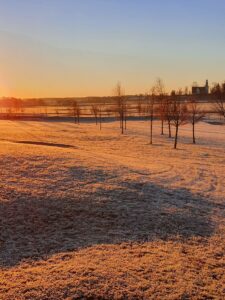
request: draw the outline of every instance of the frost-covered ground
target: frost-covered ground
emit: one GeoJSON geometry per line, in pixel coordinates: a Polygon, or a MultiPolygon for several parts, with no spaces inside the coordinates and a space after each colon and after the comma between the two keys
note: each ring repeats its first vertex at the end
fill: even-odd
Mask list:
{"type": "Polygon", "coordinates": [[[96,124],[86,123],[79,125],[67,122],[24,122],[0,121],[0,269],[0,299],[182,299],[225,299],[225,279],[224,275],[225,261],[225,125],[197,124],[197,145],[191,145],[191,128],[187,126],[181,128],[178,149],[173,151],[173,140],[159,135],[159,123],[155,122],[154,145],[149,145],[149,125],[147,121],[128,121],[126,134],[122,136],[119,131],[118,122],[103,124],[102,132],[96,124]]]}

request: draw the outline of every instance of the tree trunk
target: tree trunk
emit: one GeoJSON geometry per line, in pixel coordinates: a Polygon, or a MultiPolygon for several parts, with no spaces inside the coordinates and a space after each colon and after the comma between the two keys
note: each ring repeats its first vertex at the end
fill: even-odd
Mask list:
{"type": "Polygon", "coordinates": [[[162,118],[161,123],[161,135],[164,135],[164,120],[162,118]]]}
{"type": "Polygon", "coordinates": [[[197,143],[196,142],[195,137],[195,123],[193,120],[192,124],[192,128],[193,138],[193,144],[197,143]]]}
{"type": "Polygon", "coordinates": [[[150,144],[152,144],[152,138],[153,124],[153,117],[151,114],[150,125],[150,144]]]}
{"type": "Polygon", "coordinates": [[[101,109],[100,111],[100,122],[99,120],[100,126],[100,131],[102,128],[102,120],[101,109]]]}
{"type": "Polygon", "coordinates": [[[124,134],[124,115],[122,111],[121,122],[121,133],[124,134]]]}
{"type": "Polygon", "coordinates": [[[171,138],[172,137],[171,132],[171,125],[170,120],[168,120],[168,124],[169,134],[169,138],[171,138]]]}
{"type": "Polygon", "coordinates": [[[175,136],[174,145],[174,149],[178,148],[177,147],[178,134],[178,130],[179,126],[180,125],[176,124],[176,129],[175,136]]]}

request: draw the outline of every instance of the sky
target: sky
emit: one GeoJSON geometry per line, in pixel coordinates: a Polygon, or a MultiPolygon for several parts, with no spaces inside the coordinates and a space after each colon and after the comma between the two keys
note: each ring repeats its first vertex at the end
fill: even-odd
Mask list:
{"type": "Polygon", "coordinates": [[[84,0],[0,0],[0,96],[11,96],[24,98],[33,97],[51,97],[96,96],[111,95],[117,82],[121,82],[127,94],[147,93],[158,77],[162,78],[167,90],[188,87],[195,81],[203,85],[208,78],[210,83],[225,80],[225,0],[219,0],[84,0]]]}

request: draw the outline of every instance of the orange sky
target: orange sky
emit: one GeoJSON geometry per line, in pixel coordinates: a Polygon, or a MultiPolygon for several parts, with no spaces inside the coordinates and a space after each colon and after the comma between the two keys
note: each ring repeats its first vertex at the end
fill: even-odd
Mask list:
{"type": "Polygon", "coordinates": [[[61,0],[47,1],[1,1],[0,9],[0,96],[29,97],[59,97],[112,95],[113,88],[118,81],[122,83],[127,94],[147,93],[158,76],[162,78],[168,91],[192,85],[194,80],[203,85],[207,78],[210,83],[225,80],[225,43],[223,38],[225,34],[224,1],[219,1],[215,6],[213,1],[200,0],[180,1],[149,1],[145,0],[135,1],[105,1],[87,0],[83,1],[61,0]]]}

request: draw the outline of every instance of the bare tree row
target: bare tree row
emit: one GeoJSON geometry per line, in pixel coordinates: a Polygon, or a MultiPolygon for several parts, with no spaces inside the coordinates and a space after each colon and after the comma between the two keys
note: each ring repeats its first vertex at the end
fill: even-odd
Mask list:
{"type": "MultiPolygon", "coordinates": [[[[174,148],[177,148],[179,130],[180,126],[188,123],[192,123],[192,139],[194,144],[196,143],[195,130],[196,123],[203,119],[205,115],[204,111],[200,108],[198,103],[193,97],[191,101],[189,97],[187,102],[183,97],[183,93],[182,90],[175,92],[170,96],[167,96],[165,93],[164,85],[161,79],[157,79],[156,83],[152,88],[150,93],[147,96],[146,94],[147,104],[144,111],[147,117],[149,117],[150,123],[150,144],[154,143],[153,142],[153,124],[155,119],[159,119],[161,124],[161,135],[164,135],[165,131],[165,123],[168,127],[169,138],[172,138],[172,133],[171,126],[174,126],[175,130],[174,143],[174,148]]],[[[122,88],[119,82],[116,87],[116,96],[118,100],[117,104],[118,114],[119,115],[121,132],[123,135],[124,131],[124,118],[126,121],[126,98],[121,95],[122,88]]],[[[142,111],[140,103],[138,103],[139,113],[142,111]]]]}

